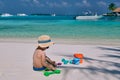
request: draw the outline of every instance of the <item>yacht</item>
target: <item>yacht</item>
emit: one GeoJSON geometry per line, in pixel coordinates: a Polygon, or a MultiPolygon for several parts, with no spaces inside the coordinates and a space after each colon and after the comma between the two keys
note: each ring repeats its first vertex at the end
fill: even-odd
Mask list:
{"type": "Polygon", "coordinates": [[[8,13],[4,13],[0,15],[2,16],[0,17],[5,17],[14,16],[8,13]]]}
{"type": "Polygon", "coordinates": [[[22,13],[18,13],[17,16],[28,16],[26,14],[22,13]]]}
{"type": "Polygon", "coordinates": [[[51,16],[56,16],[55,12],[54,14],[51,14],[51,16]]]}
{"type": "Polygon", "coordinates": [[[78,20],[88,20],[91,19],[89,20],[93,19],[91,20],[102,18],[102,15],[98,16],[97,14],[93,15],[89,15],[79,16],[74,17],[78,20]]]}

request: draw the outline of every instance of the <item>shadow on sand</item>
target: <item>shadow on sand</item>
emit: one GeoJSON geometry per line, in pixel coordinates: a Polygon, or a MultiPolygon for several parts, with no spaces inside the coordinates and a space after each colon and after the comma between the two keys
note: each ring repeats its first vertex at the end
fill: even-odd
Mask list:
{"type": "MultiPolygon", "coordinates": [[[[102,58],[100,55],[99,57],[101,57],[101,59],[95,59],[93,58],[88,57],[84,57],[84,61],[90,65],[85,66],[87,67],[83,67],[77,66],[79,67],[73,66],[62,66],[58,67],[63,69],[63,71],[64,71],[62,80],[67,80],[68,75],[71,74],[71,71],[75,70],[79,71],[79,74],[82,74],[82,76],[80,75],[78,78],[78,80],[79,80],[84,77],[86,80],[98,80],[94,78],[96,77],[92,75],[95,75],[103,78],[101,79],[104,80],[120,80],[120,75],[119,77],[120,73],[120,63],[119,61],[115,62],[108,59],[109,60],[106,60],[102,59],[103,58],[107,57],[105,58],[119,59],[120,57],[119,55],[112,55],[108,53],[104,54],[102,54],[102,58]],[[112,79],[111,77],[112,75],[112,79]]],[[[120,49],[113,48],[97,47],[98,48],[103,50],[107,50],[111,51],[120,52],[120,49]]],[[[62,55],[60,56],[73,57],[72,55],[63,55],[65,54],[62,55]]]]}
{"type": "Polygon", "coordinates": [[[120,48],[118,47],[119,48],[114,48],[102,47],[97,47],[100,49],[105,50],[116,51],[120,52],[120,48]]]}

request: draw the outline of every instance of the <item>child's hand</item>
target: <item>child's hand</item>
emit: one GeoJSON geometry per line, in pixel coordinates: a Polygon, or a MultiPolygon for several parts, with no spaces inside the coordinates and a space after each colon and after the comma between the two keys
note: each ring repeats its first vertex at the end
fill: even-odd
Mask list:
{"type": "Polygon", "coordinates": [[[55,68],[57,65],[55,61],[52,61],[52,64],[55,68]]]}
{"type": "Polygon", "coordinates": [[[57,62],[53,61],[52,60],[52,64],[55,64],[57,62]]]}

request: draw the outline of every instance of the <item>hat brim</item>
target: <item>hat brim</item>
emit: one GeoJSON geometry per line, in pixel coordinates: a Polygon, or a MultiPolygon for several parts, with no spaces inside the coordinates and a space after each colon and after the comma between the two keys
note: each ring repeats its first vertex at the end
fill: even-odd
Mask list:
{"type": "Polygon", "coordinates": [[[54,42],[48,42],[50,43],[46,43],[38,44],[38,46],[43,47],[48,47],[54,44],[54,42]]]}

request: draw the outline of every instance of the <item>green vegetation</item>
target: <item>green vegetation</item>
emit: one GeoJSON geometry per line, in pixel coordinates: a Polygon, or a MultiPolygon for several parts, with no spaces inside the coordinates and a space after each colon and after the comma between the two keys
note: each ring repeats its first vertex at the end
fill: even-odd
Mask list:
{"type": "Polygon", "coordinates": [[[112,3],[108,6],[108,9],[112,11],[116,9],[116,7],[117,9],[116,4],[112,3]]]}

